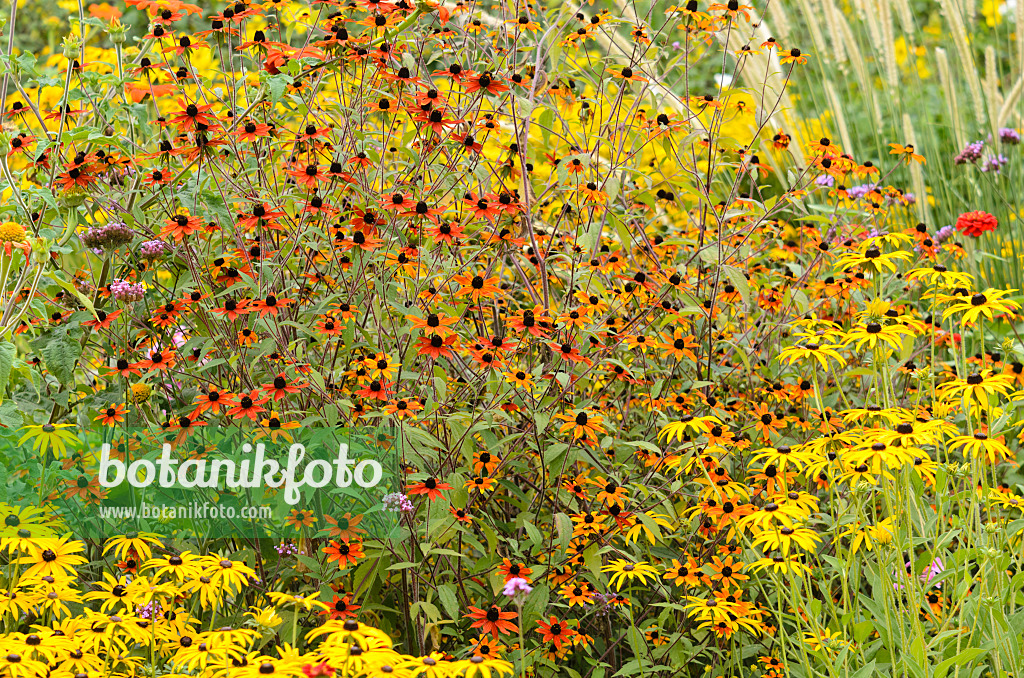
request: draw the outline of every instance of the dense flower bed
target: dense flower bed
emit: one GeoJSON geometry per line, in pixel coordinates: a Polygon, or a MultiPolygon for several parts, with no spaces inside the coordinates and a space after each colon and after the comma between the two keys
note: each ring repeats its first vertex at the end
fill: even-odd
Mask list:
{"type": "Polygon", "coordinates": [[[17,53],[4,104],[3,306],[0,374],[6,531],[2,538],[0,675],[420,676],[803,675],[1017,675],[1023,614],[1018,405],[1024,382],[1015,290],[983,288],[958,268],[976,235],[1000,227],[987,212],[966,212],[952,229],[919,222],[918,199],[904,188],[926,160],[904,139],[876,158],[790,123],[784,87],[808,56],[763,34],[752,8],[736,3],[672,7],[661,24],[630,11],[377,1],[239,4],[210,11],[177,0],[131,0],[130,6],[84,12],[48,65],[17,53]],[[124,460],[170,438],[182,460],[217,427],[235,426],[271,441],[299,440],[310,429],[387,425],[401,441],[403,487],[379,501],[401,524],[386,536],[366,532],[357,517],[291,510],[282,540],[186,540],[146,533],[99,541],[66,534],[57,498],[93,507],[108,497],[76,443],[102,437],[124,460]],[[727,49],[749,87],[709,87],[727,49]]]}

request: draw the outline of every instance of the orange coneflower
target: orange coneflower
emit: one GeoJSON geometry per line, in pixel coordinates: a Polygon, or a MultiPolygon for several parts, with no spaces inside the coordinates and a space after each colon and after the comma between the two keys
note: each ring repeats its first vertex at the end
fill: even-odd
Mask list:
{"type": "Polygon", "coordinates": [[[518,631],[518,626],[510,621],[517,618],[517,613],[513,611],[505,611],[495,605],[491,605],[488,609],[484,610],[469,605],[470,613],[464,617],[474,620],[470,628],[481,628],[481,634],[487,634],[497,637],[501,635],[514,633],[518,631]]]}

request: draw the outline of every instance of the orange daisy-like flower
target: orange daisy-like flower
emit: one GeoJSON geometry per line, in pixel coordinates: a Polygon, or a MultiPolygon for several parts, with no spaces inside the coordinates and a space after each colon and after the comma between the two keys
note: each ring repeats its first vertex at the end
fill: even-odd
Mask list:
{"type": "Polygon", "coordinates": [[[483,90],[492,94],[496,94],[507,91],[509,89],[500,79],[496,78],[489,72],[485,72],[479,75],[473,74],[468,75],[464,84],[465,92],[471,93],[483,90]]]}
{"type": "Polygon", "coordinates": [[[576,631],[568,627],[565,622],[560,622],[555,616],[551,615],[547,621],[539,621],[538,624],[537,632],[541,634],[543,643],[552,643],[557,650],[561,650],[564,645],[571,643],[572,637],[576,635],[576,631]]]}
{"type": "Polygon", "coordinates": [[[94,421],[99,421],[105,426],[113,426],[124,421],[124,416],[128,411],[123,404],[116,404],[108,407],[100,411],[99,415],[94,417],[94,421]]]}
{"type": "Polygon", "coordinates": [[[406,493],[409,495],[426,495],[430,501],[434,501],[443,497],[442,491],[453,489],[451,485],[439,481],[432,477],[408,487],[406,493]]]}
{"type": "Polygon", "coordinates": [[[268,315],[277,316],[280,311],[293,303],[292,300],[280,298],[273,294],[269,294],[262,300],[255,300],[248,307],[253,311],[259,313],[260,319],[268,315]]]}
{"type": "Polygon", "coordinates": [[[261,406],[269,400],[264,396],[262,396],[259,390],[253,390],[249,395],[241,394],[231,404],[231,408],[224,414],[234,419],[239,419],[248,418],[254,422],[258,420],[258,415],[266,409],[261,406]]]}
{"type": "Polygon", "coordinates": [[[453,350],[457,344],[457,336],[453,334],[445,337],[435,333],[429,336],[419,337],[418,342],[417,355],[426,355],[435,360],[441,357],[451,357],[455,354],[453,350]]]}
{"type": "Polygon", "coordinates": [[[784,52],[780,52],[780,63],[785,64],[793,63],[802,64],[807,64],[807,57],[797,48],[793,48],[784,52]]]}
{"type": "Polygon", "coordinates": [[[496,286],[499,279],[498,277],[485,277],[487,272],[482,271],[475,273],[469,273],[453,276],[453,281],[459,284],[461,287],[456,293],[457,296],[470,296],[474,302],[478,302],[483,297],[491,296],[500,294],[500,289],[496,286]]]}
{"type": "Polygon", "coordinates": [[[234,396],[230,393],[221,391],[215,387],[210,389],[209,393],[197,395],[194,401],[196,408],[191,416],[196,417],[208,412],[212,414],[219,414],[232,406],[234,396]]]}
{"type": "Polygon", "coordinates": [[[339,569],[344,569],[349,565],[354,565],[357,561],[365,556],[360,542],[347,540],[337,541],[332,540],[326,548],[325,546],[322,550],[327,556],[328,561],[337,563],[339,569]]]}
{"type": "Polygon", "coordinates": [[[159,350],[152,351],[148,359],[136,363],[137,367],[143,368],[148,370],[161,371],[169,370],[176,363],[176,358],[173,352],[167,352],[159,350]]]}
{"type": "Polygon", "coordinates": [[[189,103],[184,100],[179,100],[179,110],[174,113],[167,119],[166,124],[172,124],[177,126],[179,130],[186,131],[190,131],[195,129],[201,125],[207,128],[216,125],[216,120],[210,112],[213,107],[213,104],[198,105],[194,103],[189,103]]]}
{"type": "Polygon", "coordinates": [[[295,179],[296,183],[304,187],[310,191],[316,191],[320,182],[328,181],[330,178],[326,176],[322,168],[315,164],[310,164],[299,169],[286,171],[287,174],[295,179]]]}
{"type": "Polygon", "coordinates": [[[470,613],[464,617],[474,620],[470,628],[480,628],[482,634],[489,634],[495,637],[505,634],[518,633],[518,626],[510,621],[517,618],[517,613],[512,611],[504,611],[495,604],[484,610],[472,606],[469,606],[470,613]]]}
{"type": "Polygon", "coordinates": [[[328,605],[328,609],[318,613],[328,617],[332,620],[342,620],[354,617],[361,606],[352,603],[350,593],[343,596],[339,596],[335,595],[328,605]]]}
{"type": "Polygon", "coordinates": [[[901,160],[905,160],[908,165],[915,161],[925,165],[926,161],[924,157],[916,153],[914,145],[903,145],[895,143],[890,143],[890,155],[896,155],[901,156],[901,160]]]}
{"type": "Polygon", "coordinates": [[[391,386],[389,383],[376,379],[371,381],[363,388],[355,392],[358,396],[374,400],[389,400],[391,396],[391,386]]]}
{"type": "Polygon", "coordinates": [[[502,564],[499,568],[499,572],[504,576],[504,584],[513,578],[520,578],[525,579],[528,583],[532,583],[532,569],[527,567],[521,563],[513,563],[509,558],[503,558],[502,564]]]}
{"type": "Polygon", "coordinates": [[[166,221],[167,225],[159,232],[160,237],[173,237],[176,242],[181,242],[185,237],[193,234],[199,231],[203,228],[204,224],[202,217],[185,214],[179,214],[166,221]]]}

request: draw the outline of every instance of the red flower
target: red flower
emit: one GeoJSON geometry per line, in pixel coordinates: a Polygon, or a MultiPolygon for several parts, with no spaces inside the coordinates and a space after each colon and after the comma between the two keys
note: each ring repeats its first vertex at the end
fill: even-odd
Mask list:
{"type": "Polygon", "coordinates": [[[961,214],[958,218],[956,224],[957,230],[966,235],[973,237],[977,237],[983,232],[995,230],[998,224],[997,218],[987,212],[979,211],[974,211],[961,214]]]}

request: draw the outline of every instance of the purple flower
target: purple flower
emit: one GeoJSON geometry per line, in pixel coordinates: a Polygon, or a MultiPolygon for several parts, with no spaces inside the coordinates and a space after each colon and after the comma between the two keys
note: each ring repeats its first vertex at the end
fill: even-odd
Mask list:
{"type": "Polygon", "coordinates": [[[816,178],[814,183],[818,186],[827,187],[832,187],[834,184],[834,178],[827,174],[822,174],[816,178]]]}
{"type": "Polygon", "coordinates": [[[1014,128],[1000,128],[998,132],[1000,140],[1004,143],[1012,145],[1018,145],[1021,141],[1021,136],[1014,128]]]}
{"type": "Polygon", "coordinates": [[[399,493],[391,493],[384,496],[382,500],[385,509],[397,513],[410,513],[414,511],[414,506],[410,499],[405,494],[399,493]]]}
{"type": "Polygon", "coordinates": [[[139,247],[139,255],[144,259],[152,261],[170,253],[171,247],[169,244],[161,240],[150,240],[142,243],[139,247]]]}
{"type": "Polygon", "coordinates": [[[117,222],[113,222],[91,227],[84,233],[80,234],[80,239],[85,246],[93,250],[104,250],[115,249],[132,241],[135,235],[134,231],[123,223],[117,222]]]}
{"type": "Polygon", "coordinates": [[[983,172],[991,172],[999,175],[1002,166],[1008,163],[1009,161],[1004,155],[1000,154],[997,156],[990,156],[982,163],[981,170],[983,172]]]}
{"type": "Polygon", "coordinates": [[[532,587],[529,584],[526,579],[519,577],[513,577],[506,582],[504,588],[503,593],[506,597],[513,598],[520,594],[526,595],[532,591],[532,587]]]}
{"type": "Polygon", "coordinates": [[[937,244],[941,244],[944,241],[950,237],[956,232],[954,227],[951,225],[946,225],[939,229],[936,233],[933,239],[937,244]]]}
{"type": "Polygon", "coordinates": [[[136,612],[137,616],[143,619],[153,619],[158,615],[162,614],[163,610],[159,602],[155,601],[151,601],[150,603],[140,606],[136,606],[136,612]]]}
{"type": "Polygon", "coordinates": [[[294,555],[298,553],[298,549],[296,545],[290,542],[283,542],[275,547],[279,555],[285,556],[290,555],[294,555]]]}
{"type": "Polygon", "coordinates": [[[145,287],[140,283],[133,283],[123,280],[116,280],[110,283],[110,292],[116,300],[129,302],[141,300],[145,295],[145,287]]]}
{"type": "Polygon", "coordinates": [[[851,187],[848,191],[849,198],[856,200],[862,198],[870,192],[876,189],[876,184],[863,184],[851,187]]]}
{"type": "Polygon", "coordinates": [[[982,156],[985,142],[980,140],[968,144],[954,159],[955,164],[958,165],[969,163],[976,163],[982,156]]]}
{"type": "MultiPolygon", "coordinates": [[[[926,583],[930,582],[944,571],[944,564],[940,558],[936,557],[926,568],[920,577],[922,582],[926,583]]],[[[941,582],[938,582],[934,585],[938,588],[941,588],[941,582]]]]}

